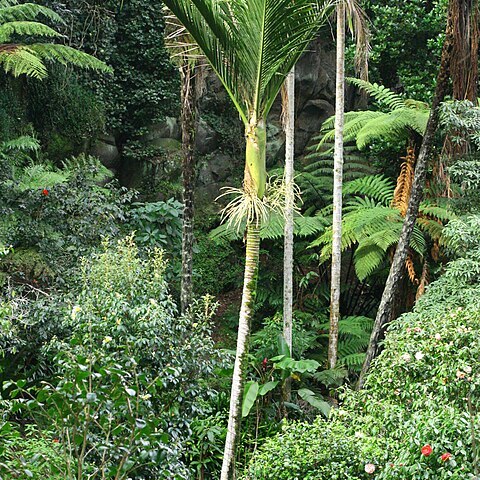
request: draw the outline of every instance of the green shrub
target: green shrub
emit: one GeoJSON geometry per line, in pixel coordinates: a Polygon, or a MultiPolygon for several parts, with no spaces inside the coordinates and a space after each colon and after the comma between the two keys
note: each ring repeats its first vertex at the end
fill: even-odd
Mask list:
{"type": "Polygon", "coordinates": [[[26,480],[30,478],[39,480],[43,479],[56,480],[65,480],[62,472],[65,468],[65,462],[62,453],[62,449],[56,438],[49,436],[43,436],[39,434],[38,430],[31,426],[27,426],[24,436],[16,429],[12,428],[9,423],[4,423],[0,425],[0,434],[2,441],[0,445],[0,479],[4,480],[18,479],[26,480]]]}
{"type": "MultiPolygon", "coordinates": [[[[68,464],[63,478],[101,478],[171,479],[190,478],[185,460],[185,446],[191,434],[191,422],[205,413],[211,413],[207,402],[215,393],[208,384],[216,365],[221,365],[210,335],[209,325],[214,306],[209,298],[194,303],[187,315],[179,316],[164,279],[165,265],[162,251],[156,250],[142,258],[131,236],[114,244],[104,241],[103,250],[83,262],[80,294],[56,298],[52,301],[70,306],[60,311],[56,320],[69,334],[45,344],[42,349],[53,357],[50,378],[40,383],[27,383],[25,378],[15,379],[7,388],[11,399],[9,409],[3,412],[6,418],[34,421],[43,435],[46,426],[61,443],[65,461],[71,458],[75,468],[68,464]]],[[[9,332],[19,321],[11,314],[9,332]]]]}
{"type": "Polygon", "coordinates": [[[286,425],[281,433],[266,442],[243,478],[250,480],[257,479],[270,480],[356,480],[370,478],[365,471],[365,465],[374,461],[377,452],[365,442],[360,444],[357,438],[344,426],[340,423],[330,423],[318,418],[313,424],[297,423],[286,425]]]}

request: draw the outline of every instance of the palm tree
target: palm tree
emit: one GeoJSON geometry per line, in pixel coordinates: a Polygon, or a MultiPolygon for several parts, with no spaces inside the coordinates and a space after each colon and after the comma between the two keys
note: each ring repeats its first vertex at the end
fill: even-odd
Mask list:
{"type": "Polygon", "coordinates": [[[355,0],[339,0],[337,7],[336,84],[336,99],[334,165],[333,210],[333,222],[332,226],[333,238],[331,273],[330,330],[329,335],[328,358],[329,368],[334,369],[337,361],[340,311],[341,271],[342,205],[342,197],[344,142],[343,134],[344,126],[345,94],[345,52],[346,18],[347,16],[353,32],[357,37],[357,65],[360,65],[362,75],[366,77],[367,67],[368,41],[367,30],[364,13],[355,0]]]}
{"type": "MultiPolygon", "coordinates": [[[[293,261],[294,214],[295,212],[294,205],[295,197],[294,174],[295,109],[295,68],[294,66],[287,76],[282,98],[283,120],[286,140],[285,145],[285,170],[284,174],[285,192],[285,216],[284,239],[284,267],[283,272],[284,276],[283,299],[283,335],[289,350],[291,356],[293,356],[293,261]]],[[[285,401],[290,401],[291,390],[290,379],[285,382],[284,397],[285,401]]]]}
{"type": "Polygon", "coordinates": [[[61,17],[49,8],[32,3],[24,3],[20,4],[15,0],[0,0],[0,63],[5,71],[16,76],[25,75],[39,79],[47,77],[47,70],[45,62],[52,61],[64,64],[72,64],[80,67],[106,71],[111,70],[104,63],[92,56],[65,45],[49,43],[22,43],[15,40],[18,36],[33,37],[42,37],[52,39],[57,39],[63,37],[60,33],[48,26],[36,20],[39,16],[57,23],[63,24],[61,17]]]}
{"type": "Polygon", "coordinates": [[[265,197],[267,188],[265,159],[266,155],[266,118],[287,75],[324,21],[327,1],[301,0],[294,2],[290,0],[239,0],[232,2],[217,0],[164,0],[167,6],[191,34],[223,84],[236,107],[245,127],[246,147],[246,156],[243,188],[239,197],[230,204],[229,211],[237,216],[232,221],[241,221],[243,217],[247,217],[245,274],[239,322],[236,355],[232,384],[229,419],[221,477],[222,480],[227,480],[232,471],[235,445],[239,426],[239,414],[250,325],[255,294],[260,242],[259,230],[268,210],[265,197]]]}

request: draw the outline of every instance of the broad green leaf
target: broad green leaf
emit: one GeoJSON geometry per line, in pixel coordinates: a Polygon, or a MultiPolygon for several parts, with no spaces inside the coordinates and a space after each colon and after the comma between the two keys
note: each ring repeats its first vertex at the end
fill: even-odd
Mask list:
{"type": "Polygon", "coordinates": [[[265,395],[269,392],[276,388],[279,382],[280,381],[270,381],[265,384],[261,385],[258,392],[260,396],[264,396],[265,395]]]}
{"type": "Polygon", "coordinates": [[[245,386],[243,401],[242,406],[242,417],[246,417],[249,413],[255,402],[258,396],[259,392],[259,383],[255,382],[248,382],[245,386]]]}

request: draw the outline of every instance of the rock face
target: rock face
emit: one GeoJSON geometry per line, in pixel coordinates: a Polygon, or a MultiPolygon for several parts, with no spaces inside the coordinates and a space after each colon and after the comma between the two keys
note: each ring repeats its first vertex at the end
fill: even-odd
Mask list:
{"type": "MultiPolygon", "coordinates": [[[[206,202],[212,201],[219,194],[221,186],[228,185],[240,186],[243,169],[243,150],[241,138],[242,127],[236,113],[231,113],[227,127],[209,112],[233,112],[228,96],[215,74],[211,72],[207,75],[205,92],[199,102],[200,116],[197,126],[195,146],[198,157],[197,190],[206,202]],[[238,140],[234,143],[229,140],[229,136],[238,140]]],[[[301,157],[313,136],[317,134],[324,120],[334,114],[335,70],[335,53],[329,32],[325,30],[312,44],[296,66],[296,124],[295,128],[296,138],[295,152],[297,157],[301,157]]],[[[155,169],[160,180],[180,180],[181,170],[181,131],[178,118],[168,117],[163,122],[152,125],[140,141],[149,147],[158,148],[165,153],[165,163],[169,167],[155,169]],[[174,158],[178,165],[170,165],[174,158]]],[[[269,168],[283,165],[285,142],[281,121],[281,102],[280,97],[275,103],[269,115],[267,126],[267,164],[269,168]]],[[[112,137],[102,137],[97,141],[92,152],[100,157],[105,165],[112,167],[118,162],[118,151],[112,137]]],[[[146,173],[131,171],[140,167],[130,165],[122,178],[135,178],[135,185],[139,183],[139,177],[146,173]]]]}
{"type": "Polygon", "coordinates": [[[115,168],[119,159],[119,152],[116,143],[115,137],[111,135],[100,135],[96,140],[93,145],[90,151],[91,155],[95,156],[99,158],[102,164],[108,168],[115,168]]]}

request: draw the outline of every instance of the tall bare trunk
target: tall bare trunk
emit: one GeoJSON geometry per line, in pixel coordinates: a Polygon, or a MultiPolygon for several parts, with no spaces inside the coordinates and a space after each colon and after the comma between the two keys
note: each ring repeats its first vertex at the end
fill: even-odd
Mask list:
{"type": "MultiPolygon", "coordinates": [[[[285,183],[285,217],[284,240],[284,269],[283,304],[283,334],[291,355],[293,355],[293,267],[294,207],[294,135],[295,131],[294,127],[295,123],[295,69],[293,68],[288,75],[286,79],[286,97],[284,106],[284,121],[286,138],[285,167],[284,179],[285,183]]],[[[285,386],[284,397],[286,401],[290,401],[290,383],[287,379],[285,386]]]]}
{"type": "Polygon", "coordinates": [[[181,291],[181,310],[184,314],[192,300],[192,275],[193,263],[194,225],[194,198],[195,176],[195,162],[194,151],[195,129],[196,92],[195,85],[195,65],[187,58],[181,67],[182,95],[181,127],[182,129],[182,151],[183,155],[182,164],[183,198],[182,252],[181,291]]]}
{"type": "MultiPolygon", "coordinates": [[[[240,413],[246,369],[250,328],[256,290],[260,245],[259,222],[256,218],[247,226],[246,241],[246,254],[244,280],[237,338],[236,356],[232,381],[229,416],[221,474],[221,480],[228,480],[235,477],[235,450],[240,430],[240,413]]],[[[263,121],[257,122],[253,120],[246,132],[246,157],[244,186],[245,190],[261,199],[265,193],[266,173],[265,165],[266,143],[266,129],[263,121]]]]}
{"type": "Polygon", "coordinates": [[[333,218],[332,231],[333,235],[332,246],[331,283],[330,326],[328,353],[328,362],[329,368],[334,368],[337,362],[338,352],[338,343],[340,312],[341,278],[341,251],[342,229],[342,202],[344,147],[343,133],[344,129],[345,85],[345,6],[342,0],[337,6],[337,36],[336,77],[336,100],[335,123],[334,170],[333,203],[333,218]]]}
{"type": "Polygon", "coordinates": [[[425,183],[427,162],[432,151],[434,136],[438,125],[439,115],[439,105],[444,100],[448,86],[450,75],[450,68],[455,30],[452,15],[454,5],[457,0],[449,0],[449,12],[447,22],[446,35],[443,47],[440,67],[430,115],[417,161],[410,199],[401,234],[374,324],[366,357],[360,377],[358,387],[362,389],[368,371],[373,360],[379,352],[379,343],[382,334],[391,318],[394,301],[399,289],[408,252],[409,243],[417,217],[425,183]]]}

